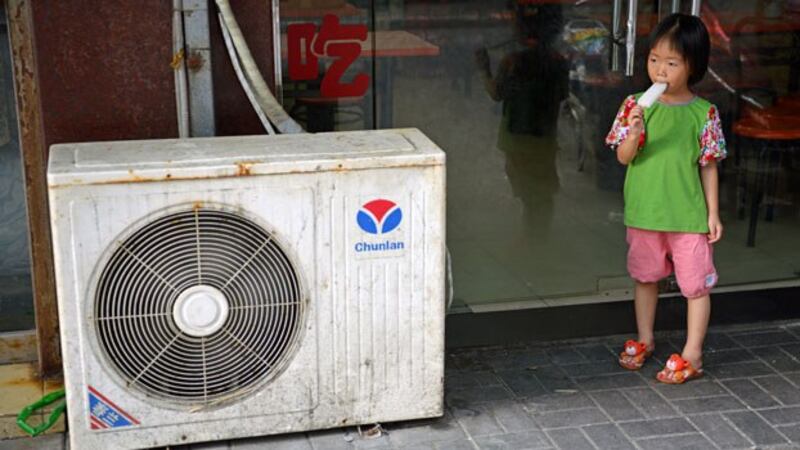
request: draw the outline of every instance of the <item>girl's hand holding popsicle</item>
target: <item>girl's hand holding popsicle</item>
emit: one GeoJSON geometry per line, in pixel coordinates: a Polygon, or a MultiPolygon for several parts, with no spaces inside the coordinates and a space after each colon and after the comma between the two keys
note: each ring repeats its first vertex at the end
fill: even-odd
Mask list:
{"type": "Polygon", "coordinates": [[[640,105],[635,105],[631,110],[628,117],[630,127],[629,130],[629,139],[634,139],[638,140],[640,136],[644,129],[644,122],[643,118],[644,110],[640,105]]]}

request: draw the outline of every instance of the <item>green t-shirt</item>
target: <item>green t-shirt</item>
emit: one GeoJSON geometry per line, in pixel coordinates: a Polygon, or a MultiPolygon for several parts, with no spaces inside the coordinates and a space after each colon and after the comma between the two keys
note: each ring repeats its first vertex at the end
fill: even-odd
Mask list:
{"type": "MultiPolygon", "coordinates": [[[[624,189],[626,226],[656,231],[708,233],[708,213],[699,168],[712,159],[717,160],[726,157],[725,144],[716,108],[706,100],[696,97],[686,104],[672,105],[657,102],[645,110],[645,143],[628,166],[624,189]]],[[[605,142],[615,147],[627,137],[627,113],[641,94],[637,94],[626,99],[605,142]]]]}

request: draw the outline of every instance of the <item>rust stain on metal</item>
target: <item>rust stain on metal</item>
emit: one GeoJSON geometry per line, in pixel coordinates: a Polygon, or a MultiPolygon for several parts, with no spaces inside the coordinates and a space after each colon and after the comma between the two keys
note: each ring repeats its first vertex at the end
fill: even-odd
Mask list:
{"type": "Polygon", "coordinates": [[[237,176],[250,176],[252,167],[254,165],[263,162],[261,161],[242,161],[236,163],[237,169],[237,176]]]}
{"type": "Polygon", "coordinates": [[[172,50],[172,1],[133,2],[120,0],[105,0],[101,2],[29,1],[32,14],[36,61],[44,70],[38,72],[41,94],[41,109],[46,129],[45,138],[47,147],[53,143],[135,139],[169,138],[178,136],[174,92],[174,72],[168,65],[175,56],[172,50]],[[99,5],[87,10],[88,3],[99,5]]]}
{"type": "Polygon", "coordinates": [[[186,60],[186,65],[188,69],[194,72],[198,71],[202,68],[205,63],[205,60],[200,52],[194,51],[189,56],[186,60]]]}
{"type": "Polygon", "coordinates": [[[195,201],[193,204],[193,210],[196,211],[203,208],[203,202],[199,201],[195,201]]]}
{"type": "MultiPolygon", "coordinates": [[[[210,180],[233,177],[246,176],[279,176],[318,172],[319,171],[330,171],[342,173],[357,172],[364,170],[372,170],[369,168],[345,168],[341,165],[327,169],[318,168],[314,170],[289,170],[285,172],[275,173],[252,173],[252,166],[256,164],[263,163],[263,161],[249,161],[236,163],[235,170],[231,172],[205,176],[182,176],[170,173],[165,174],[163,177],[144,177],[140,175],[134,175],[129,172],[129,176],[124,178],[99,182],[92,182],[86,183],[78,178],[70,183],[49,185],[49,189],[56,189],[88,184],[93,185],[108,185],[173,181],[191,181],[210,180]]],[[[431,168],[431,164],[423,164],[414,163],[410,164],[399,164],[390,168],[401,169],[419,167],[431,168]]]]}
{"type": "Polygon", "coordinates": [[[40,372],[46,376],[59,373],[61,369],[58,316],[55,290],[54,271],[48,209],[46,172],[47,148],[44,130],[36,49],[34,45],[33,3],[25,0],[7,0],[9,34],[11,45],[20,137],[29,225],[29,236],[32,264],[32,279],[37,330],[39,365],[40,372]]]}
{"type": "Polygon", "coordinates": [[[137,182],[148,181],[148,180],[144,178],[139,176],[131,169],[129,169],[128,172],[130,176],[130,181],[133,182],[137,182]]]}

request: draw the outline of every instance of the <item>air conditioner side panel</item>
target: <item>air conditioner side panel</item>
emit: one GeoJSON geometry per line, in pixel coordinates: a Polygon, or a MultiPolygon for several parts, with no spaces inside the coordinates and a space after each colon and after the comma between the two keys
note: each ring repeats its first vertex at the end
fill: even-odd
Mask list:
{"type": "Polygon", "coordinates": [[[319,188],[317,236],[318,255],[327,255],[317,260],[320,285],[327,287],[318,307],[320,346],[321,384],[332,404],[339,407],[346,423],[364,423],[439,416],[443,413],[445,245],[444,166],[432,166],[332,174],[321,179],[319,188]],[[390,200],[403,212],[399,226],[387,233],[371,234],[358,225],[357,215],[370,202],[377,199],[390,200]]]}

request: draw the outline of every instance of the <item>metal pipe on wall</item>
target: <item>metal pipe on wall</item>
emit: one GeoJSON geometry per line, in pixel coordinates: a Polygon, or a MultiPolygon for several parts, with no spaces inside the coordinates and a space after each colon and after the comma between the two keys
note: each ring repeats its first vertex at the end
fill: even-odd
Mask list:
{"type": "Polygon", "coordinates": [[[273,59],[274,75],[275,97],[280,104],[283,104],[282,70],[282,60],[280,14],[280,0],[271,0],[272,17],[273,31],[272,29],[273,49],[273,59]]]}
{"type": "Polygon", "coordinates": [[[189,70],[185,72],[188,78],[189,94],[189,106],[190,134],[194,137],[216,136],[212,70],[211,48],[209,18],[209,0],[183,0],[183,16],[184,44],[186,55],[184,67],[189,70]]]}
{"type": "Polygon", "coordinates": [[[611,47],[611,71],[619,71],[619,55],[620,47],[619,43],[622,39],[621,30],[621,18],[622,0],[614,0],[613,3],[612,24],[611,47]]]}
{"type": "Polygon", "coordinates": [[[626,45],[626,65],[625,72],[626,76],[633,76],[634,72],[635,45],[636,41],[637,21],[638,0],[629,0],[628,5],[628,11],[626,45]]]}
{"type": "Polygon", "coordinates": [[[695,16],[700,16],[701,4],[701,0],[692,0],[691,9],[691,14],[695,16]]]}
{"type": "Polygon", "coordinates": [[[174,73],[177,116],[179,137],[186,138],[190,136],[189,113],[189,94],[185,68],[183,16],[183,4],[182,0],[173,0],[173,61],[172,65],[174,73]]]}

